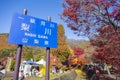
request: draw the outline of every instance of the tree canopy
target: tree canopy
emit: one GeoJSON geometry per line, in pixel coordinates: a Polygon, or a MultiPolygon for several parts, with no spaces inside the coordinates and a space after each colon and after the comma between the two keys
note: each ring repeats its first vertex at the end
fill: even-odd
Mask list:
{"type": "Polygon", "coordinates": [[[97,33],[97,29],[104,25],[105,26],[110,27],[111,25],[116,32],[117,30],[117,29],[120,25],[120,2],[117,0],[65,0],[63,4],[63,8],[64,8],[63,12],[61,16],[64,21],[68,24],[68,27],[72,29],[75,33],[76,34],[79,36],[80,35],[82,35],[90,37],[94,34],[97,33]]]}
{"type": "Polygon", "coordinates": [[[62,24],[59,24],[58,27],[58,48],[54,49],[51,49],[51,51],[52,55],[57,57],[58,62],[62,62],[66,61],[66,60],[68,57],[70,52],[69,47],[67,44],[66,39],[65,32],[62,24]]]}
{"type": "Polygon", "coordinates": [[[90,40],[93,46],[94,45],[96,47],[96,51],[95,53],[96,59],[99,59],[113,65],[120,65],[119,63],[120,61],[120,52],[119,54],[120,48],[120,1],[118,0],[65,0],[63,4],[63,7],[64,9],[61,15],[61,17],[67,24],[70,29],[74,31],[74,33],[78,35],[79,36],[85,36],[89,37],[90,40]]]}
{"type": "MultiPolygon", "coordinates": [[[[113,28],[111,27],[109,27],[109,28],[104,26],[102,27],[98,30],[99,32],[100,33],[94,36],[96,37],[90,40],[92,44],[92,45],[97,46],[96,51],[94,54],[96,58],[102,61],[106,62],[115,66],[116,66],[120,65],[120,34],[118,33],[113,32],[113,28]]],[[[120,28],[118,28],[118,31],[120,31],[120,28]]]]}

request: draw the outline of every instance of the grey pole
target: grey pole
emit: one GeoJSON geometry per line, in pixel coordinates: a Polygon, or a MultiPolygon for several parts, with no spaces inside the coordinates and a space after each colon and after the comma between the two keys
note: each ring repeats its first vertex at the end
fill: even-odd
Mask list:
{"type": "MultiPolygon", "coordinates": [[[[49,80],[49,74],[50,62],[50,48],[48,46],[46,49],[46,80],[49,80]]],[[[51,21],[51,17],[49,16],[47,20],[50,21],[51,21]]]]}
{"type": "Polygon", "coordinates": [[[27,9],[23,9],[23,14],[26,15],[27,15],[27,9]]]}
{"type": "MultiPolygon", "coordinates": [[[[21,59],[22,47],[22,45],[18,45],[17,50],[16,57],[16,61],[14,70],[14,74],[13,77],[14,75],[13,80],[18,80],[19,72],[20,63],[21,59]]],[[[27,9],[24,9],[23,12],[23,14],[27,15],[27,9]]]]}

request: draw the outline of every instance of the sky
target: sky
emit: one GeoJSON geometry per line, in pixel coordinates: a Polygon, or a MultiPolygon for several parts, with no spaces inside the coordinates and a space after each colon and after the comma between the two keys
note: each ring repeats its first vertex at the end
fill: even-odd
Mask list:
{"type": "Polygon", "coordinates": [[[37,18],[46,19],[47,21],[47,17],[50,16],[51,16],[51,20],[52,22],[56,22],[57,24],[61,24],[63,25],[65,30],[65,34],[68,39],[75,39],[77,40],[84,39],[86,38],[76,36],[73,32],[73,31],[68,28],[65,22],[64,23],[62,19],[61,21],[59,14],[61,14],[63,10],[62,3],[65,0],[0,0],[0,33],[9,33],[10,31],[10,30],[12,19],[13,14],[17,12],[18,13],[22,13],[23,9],[27,9],[28,11],[27,15],[29,15],[37,18]]]}

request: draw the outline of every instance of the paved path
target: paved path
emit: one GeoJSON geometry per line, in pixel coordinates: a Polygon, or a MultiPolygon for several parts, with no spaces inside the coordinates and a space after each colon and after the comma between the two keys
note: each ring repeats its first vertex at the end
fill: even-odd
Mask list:
{"type": "Polygon", "coordinates": [[[100,80],[116,80],[116,75],[114,74],[113,73],[110,77],[108,74],[101,74],[100,76],[100,80]]]}
{"type": "Polygon", "coordinates": [[[13,77],[13,72],[7,72],[1,76],[0,75],[0,79],[9,80],[11,80],[13,77]]]}
{"type": "MultiPolygon", "coordinates": [[[[99,78],[101,79],[99,80],[116,80],[116,74],[112,74],[110,77],[108,74],[100,74],[99,78]]],[[[74,80],[86,80],[86,75],[84,75],[78,74],[77,78],[74,80]]],[[[119,78],[118,80],[120,80],[119,78]]]]}

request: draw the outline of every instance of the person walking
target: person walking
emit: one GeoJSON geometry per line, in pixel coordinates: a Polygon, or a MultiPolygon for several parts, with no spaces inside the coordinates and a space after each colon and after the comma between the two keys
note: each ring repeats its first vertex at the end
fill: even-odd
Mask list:
{"type": "Polygon", "coordinates": [[[22,69],[19,73],[19,80],[24,80],[24,76],[25,77],[22,69]]]}
{"type": "Polygon", "coordinates": [[[98,71],[96,68],[95,73],[92,80],[100,80],[99,75],[100,77],[100,74],[99,69],[98,71]]]}

